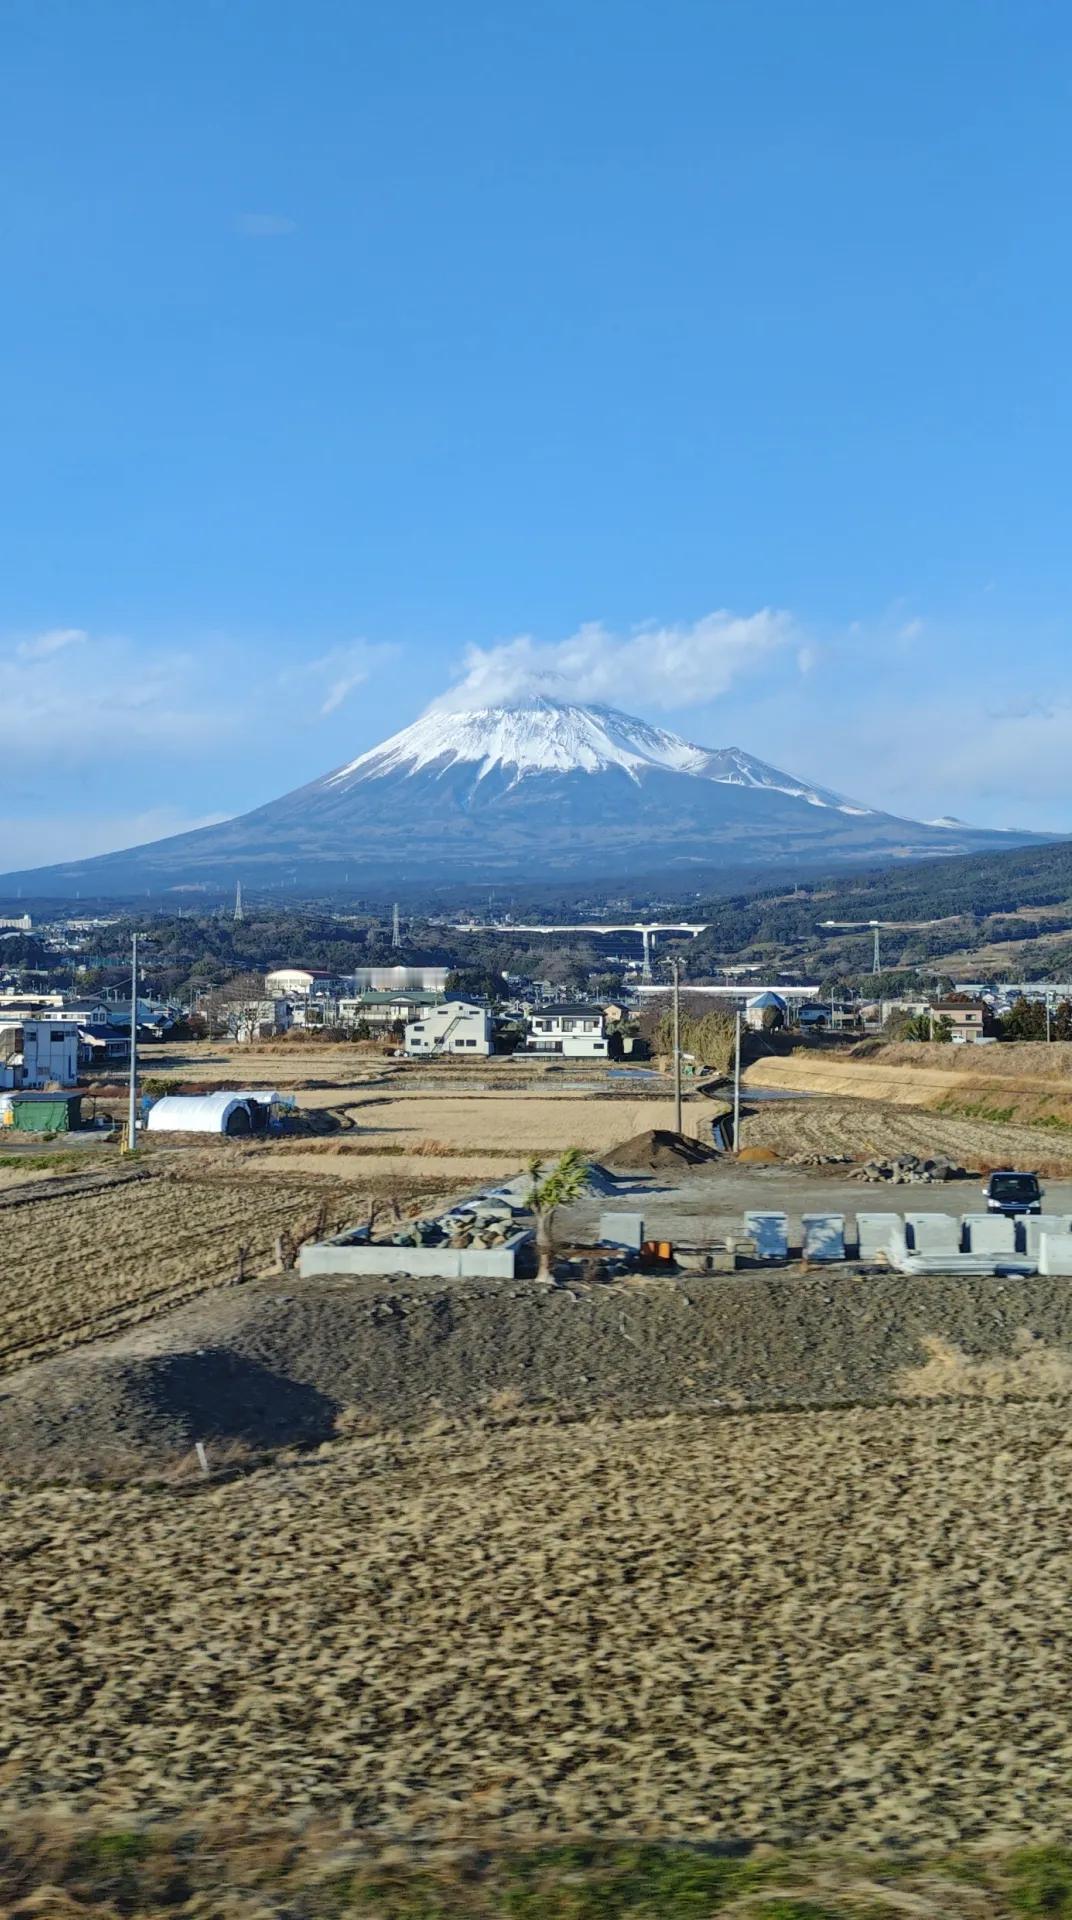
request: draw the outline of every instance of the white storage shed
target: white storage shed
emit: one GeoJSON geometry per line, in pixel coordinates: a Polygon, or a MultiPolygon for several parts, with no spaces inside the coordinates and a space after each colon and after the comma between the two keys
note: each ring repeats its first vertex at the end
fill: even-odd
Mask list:
{"type": "Polygon", "coordinates": [[[248,1099],[231,1092],[219,1092],[203,1095],[166,1095],[150,1108],[145,1124],[148,1131],[183,1131],[212,1134],[245,1135],[253,1130],[248,1099]]]}

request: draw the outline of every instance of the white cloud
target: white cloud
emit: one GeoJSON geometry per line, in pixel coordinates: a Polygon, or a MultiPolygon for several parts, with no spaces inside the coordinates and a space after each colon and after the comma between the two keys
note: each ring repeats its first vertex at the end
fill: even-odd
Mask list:
{"type": "Polygon", "coordinates": [[[261,238],[274,238],[292,235],[297,229],[297,222],[288,216],[271,212],[247,212],[238,216],[235,222],[236,231],[246,237],[261,238]]]}
{"type": "Polygon", "coordinates": [[[78,628],[57,628],[46,630],[19,643],[15,649],[16,656],[23,660],[45,659],[74,645],[82,644],[89,638],[85,630],[78,628]]]}
{"type": "Polygon", "coordinates": [[[112,636],[91,641],[84,629],[58,629],[0,647],[0,670],[7,712],[19,721],[4,734],[4,764],[30,765],[61,754],[67,762],[122,761],[145,751],[180,749],[185,753],[209,748],[237,726],[236,710],[223,689],[185,652],[164,650],[112,636]]]}
{"type": "Polygon", "coordinates": [[[8,871],[87,858],[94,855],[127,848],[216,823],[229,816],[218,813],[194,815],[174,807],[156,807],[130,813],[87,815],[83,812],[20,818],[0,818],[0,844],[3,870],[8,871]]]}
{"type": "Polygon", "coordinates": [[[279,685],[286,689],[311,688],[319,717],[328,717],[344,705],[354,691],[366,683],[379,667],[396,657],[398,649],[390,643],[373,643],[357,640],[342,644],[319,656],[288,669],[279,675],[279,685]]]}
{"type": "Polygon", "coordinates": [[[464,677],[432,705],[455,708],[497,704],[535,691],[583,701],[603,701],[633,710],[674,710],[703,705],[727,691],[736,679],[753,672],[801,638],[791,615],[767,608],[746,616],[719,609],[689,624],[643,626],[618,636],[599,622],[586,623],[567,639],[546,644],[524,635],[490,648],[470,647],[463,658],[464,677]]]}

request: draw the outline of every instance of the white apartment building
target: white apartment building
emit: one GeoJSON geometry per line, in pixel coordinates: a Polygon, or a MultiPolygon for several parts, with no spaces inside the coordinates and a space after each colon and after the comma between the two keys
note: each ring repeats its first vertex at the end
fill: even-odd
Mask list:
{"type": "Polygon", "coordinates": [[[0,1021],[0,1089],[41,1089],[51,1085],[76,1086],[78,1075],[79,1028],[73,1021],[53,1022],[47,1019],[24,1019],[0,1021]]]}
{"type": "Polygon", "coordinates": [[[448,999],[430,1010],[418,1020],[408,1023],[405,1030],[405,1053],[414,1056],[436,1053],[465,1053],[477,1057],[490,1055],[493,1049],[491,1014],[486,1007],[459,999],[448,999]]]}

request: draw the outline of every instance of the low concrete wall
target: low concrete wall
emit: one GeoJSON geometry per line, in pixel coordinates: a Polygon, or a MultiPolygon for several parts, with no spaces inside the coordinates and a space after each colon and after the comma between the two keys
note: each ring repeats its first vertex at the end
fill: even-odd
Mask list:
{"type": "Polygon", "coordinates": [[[349,1275],[433,1277],[448,1279],[467,1278],[514,1278],[516,1251],[529,1236],[521,1233],[502,1247],[453,1249],[448,1246],[396,1246],[388,1244],[338,1244],[330,1241],[304,1245],[299,1252],[299,1274],[304,1278],[320,1275],[349,1275]]]}

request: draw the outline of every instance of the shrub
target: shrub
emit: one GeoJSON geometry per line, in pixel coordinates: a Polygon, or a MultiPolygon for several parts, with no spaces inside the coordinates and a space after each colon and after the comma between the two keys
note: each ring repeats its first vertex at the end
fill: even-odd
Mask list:
{"type": "Polygon", "coordinates": [[[1056,1916],[1058,1920],[1068,1920],[1072,1915],[1072,1851],[1054,1846],[1027,1850],[1013,1857],[1010,1863],[1011,1901],[1015,1913],[1030,1916],[1056,1916]]]}

